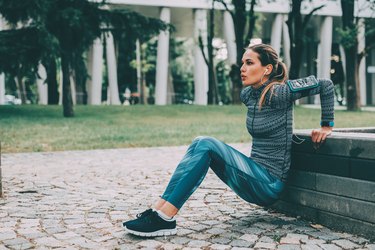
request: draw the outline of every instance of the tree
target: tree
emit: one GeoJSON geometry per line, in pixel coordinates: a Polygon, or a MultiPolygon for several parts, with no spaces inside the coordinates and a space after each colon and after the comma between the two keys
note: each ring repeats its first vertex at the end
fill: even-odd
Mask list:
{"type": "Polygon", "coordinates": [[[232,0],[231,3],[234,7],[231,11],[228,6],[224,0],[213,0],[220,3],[224,6],[224,7],[230,14],[233,20],[235,31],[236,42],[237,60],[236,64],[231,65],[231,74],[230,74],[233,86],[232,94],[233,98],[232,99],[235,104],[240,103],[240,92],[242,88],[242,83],[239,77],[240,66],[242,62],[243,49],[248,46],[253,35],[255,29],[255,25],[257,18],[254,11],[254,8],[256,4],[256,0],[251,0],[249,9],[247,9],[248,4],[249,0],[232,0]]]}
{"type": "MultiPolygon", "coordinates": [[[[149,74],[154,72],[147,62],[141,64],[142,72],[140,89],[137,89],[137,79],[136,70],[137,66],[134,62],[136,55],[136,42],[138,38],[140,44],[144,44],[159,33],[160,30],[169,29],[171,32],[174,31],[174,27],[165,23],[158,19],[146,18],[134,12],[124,9],[119,9],[111,12],[108,22],[112,24],[112,31],[118,50],[118,56],[117,60],[118,64],[118,71],[119,87],[121,91],[124,91],[128,86],[132,92],[138,91],[142,97],[144,97],[144,94],[142,90],[145,88],[144,83],[147,79],[149,74]]],[[[141,45],[140,51],[143,50],[141,45]]],[[[144,102],[143,98],[140,100],[144,102]]]]}
{"type": "Polygon", "coordinates": [[[214,6],[215,1],[212,1],[212,8],[210,9],[209,16],[209,20],[208,24],[209,24],[207,40],[207,53],[205,52],[205,48],[202,36],[201,37],[201,33],[198,38],[199,46],[206,64],[207,64],[209,73],[209,86],[207,94],[208,96],[208,104],[217,104],[219,100],[218,99],[217,84],[216,71],[214,63],[214,50],[212,42],[213,42],[214,34],[215,27],[214,16],[215,11],[214,6]]]}
{"type": "Polygon", "coordinates": [[[26,88],[24,78],[32,73],[36,74],[39,61],[44,52],[43,47],[47,46],[48,41],[47,36],[44,32],[34,27],[28,27],[15,30],[7,30],[0,32],[0,72],[8,73],[11,77],[16,79],[19,97],[22,101],[22,103],[26,103],[27,98],[26,95],[26,88]]]}
{"type": "MultiPolygon", "coordinates": [[[[45,34],[49,41],[43,49],[60,59],[63,76],[63,113],[65,117],[70,117],[74,116],[73,106],[70,85],[70,77],[74,69],[73,65],[77,65],[82,55],[89,47],[96,38],[101,36],[103,24],[109,30],[120,30],[120,32],[124,32],[132,30],[141,37],[146,36],[143,34],[151,30],[155,32],[167,27],[164,23],[159,20],[144,17],[136,13],[129,11],[104,9],[101,4],[90,2],[87,0],[57,0],[53,1],[43,0],[14,1],[10,0],[0,0],[0,12],[9,23],[16,25],[20,23],[27,27],[34,27],[39,31],[45,34]]],[[[48,54],[39,55],[39,61],[45,58],[44,62],[49,62],[46,59],[48,54]]],[[[53,61],[51,66],[46,68],[53,68],[53,61]]],[[[31,37],[23,37],[27,40],[31,37]]],[[[29,36],[34,36],[37,34],[32,34],[29,36]]]]}
{"type": "MultiPolygon", "coordinates": [[[[341,44],[343,45],[345,53],[346,84],[347,96],[347,109],[351,111],[359,110],[361,105],[360,100],[360,95],[359,66],[361,61],[371,49],[375,47],[375,43],[367,44],[362,51],[358,51],[358,30],[363,24],[359,22],[359,17],[355,16],[354,9],[355,1],[349,0],[341,0],[342,14],[342,29],[338,29],[341,36],[341,44]]],[[[374,41],[375,37],[375,26],[370,21],[366,27],[367,33],[364,35],[374,41]]],[[[370,7],[374,11],[375,1],[369,1],[370,7]]]]}
{"type": "Polygon", "coordinates": [[[290,42],[291,43],[290,52],[291,63],[289,71],[289,78],[294,79],[299,78],[300,69],[306,33],[306,29],[307,25],[313,14],[315,12],[324,7],[325,5],[320,6],[315,8],[311,11],[304,17],[302,17],[301,10],[301,6],[302,0],[291,0],[291,10],[288,15],[288,19],[286,23],[288,27],[290,42]]]}

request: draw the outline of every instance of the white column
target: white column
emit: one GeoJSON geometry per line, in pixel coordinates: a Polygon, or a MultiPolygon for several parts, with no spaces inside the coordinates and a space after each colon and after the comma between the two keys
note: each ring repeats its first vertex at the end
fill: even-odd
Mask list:
{"type": "MultiPolygon", "coordinates": [[[[366,57],[363,57],[360,63],[359,68],[359,75],[360,101],[361,105],[366,105],[366,57]]],[[[358,42],[358,52],[364,51],[365,47],[365,23],[364,18],[360,18],[358,24],[358,32],[357,36],[358,42]]]]}
{"type": "Polygon", "coordinates": [[[204,60],[201,50],[199,46],[198,40],[199,34],[201,37],[206,48],[207,44],[207,10],[199,9],[194,11],[194,34],[195,38],[194,57],[194,77],[195,95],[195,99],[194,103],[200,105],[207,105],[208,79],[208,67],[204,60]]]}
{"type": "MultiPolygon", "coordinates": [[[[323,20],[321,25],[320,36],[320,43],[318,47],[318,52],[317,73],[317,77],[320,78],[330,78],[331,61],[332,47],[332,31],[333,21],[332,17],[328,16],[327,17],[323,17],[323,20]]],[[[315,96],[315,98],[314,102],[316,103],[320,103],[320,99],[319,96],[315,96]]]]}
{"type": "Polygon", "coordinates": [[[61,105],[62,105],[63,93],[62,87],[63,83],[63,75],[62,70],[60,65],[59,76],[59,78],[60,80],[58,88],[59,96],[59,100],[58,104],[61,105]]]}
{"type": "Polygon", "coordinates": [[[70,81],[71,91],[72,101],[73,105],[76,105],[77,101],[75,100],[77,99],[76,96],[76,86],[75,79],[73,75],[74,74],[70,74],[70,81]]]}
{"type": "Polygon", "coordinates": [[[233,21],[231,14],[227,11],[224,11],[224,34],[227,46],[228,56],[229,65],[236,64],[237,57],[236,42],[234,26],[233,21]]]}
{"type": "MultiPolygon", "coordinates": [[[[167,103],[168,68],[169,66],[169,31],[161,31],[158,38],[157,56],[156,69],[156,76],[155,99],[155,105],[166,105],[167,103]]],[[[161,8],[160,17],[161,20],[167,23],[170,23],[170,18],[171,14],[170,12],[170,8],[163,7],[161,8]]]]}
{"type": "Polygon", "coordinates": [[[37,86],[39,99],[38,103],[43,105],[47,105],[48,103],[48,86],[46,82],[45,81],[47,78],[47,73],[45,67],[40,63],[38,67],[38,68],[37,86]]]}
{"type": "MultiPolygon", "coordinates": [[[[5,75],[2,73],[0,73],[0,105],[4,104],[5,102],[5,75]]],[[[1,14],[0,17],[0,32],[3,28],[3,22],[1,14]]]]}
{"type": "Polygon", "coordinates": [[[289,68],[291,64],[290,53],[290,39],[289,34],[288,27],[285,21],[288,19],[288,16],[284,14],[283,19],[282,33],[283,39],[283,61],[286,65],[289,68]]]}
{"type": "Polygon", "coordinates": [[[107,65],[109,88],[109,92],[110,98],[109,103],[113,105],[121,105],[121,102],[119,98],[118,84],[117,73],[117,67],[115,49],[113,36],[111,32],[107,32],[105,35],[106,41],[106,51],[107,65]]]}
{"type": "Polygon", "coordinates": [[[332,43],[332,27],[333,21],[332,17],[324,17],[324,18],[321,25],[320,36],[320,43],[318,47],[318,54],[317,71],[318,69],[317,76],[320,78],[330,78],[331,57],[332,51],[331,53],[332,43]]]}
{"type": "Polygon", "coordinates": [[[88,100],[88,104],[95,105],[101,105],[102,92],[103,62],[103,47],[101,39],[97,38],[94,42],[88,54],[88,70],[90,78],[88,79],[87,84],[88,100]]]}
{"type": "Polygon", "coordinates": [[[280,52],[281,45],[283,26],[283,14],[276,14],[272,24],[271,37],[271,45],[279,55],[280,52]]]}
{"type": "Polygon", "coordinates": [[[142,86],[141,69],[142,71],[141,58],[141,47],[139,39],[137,39],[136,42],[136,62],[137,86],[137,90],[139,94],[144,94],[141,86],[142,86]]]}

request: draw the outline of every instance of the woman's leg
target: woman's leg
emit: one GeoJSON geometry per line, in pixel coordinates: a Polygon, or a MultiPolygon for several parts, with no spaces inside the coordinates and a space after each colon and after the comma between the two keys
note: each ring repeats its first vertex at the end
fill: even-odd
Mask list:
{"type": "Polygon", "coordinates": [[[137,216],[135,220],[128,221],[123,223],[124,228],[130,233],[141,236],[159,236],[176,234],[176,222],[173,218],[169,219],[163,217],[171,217],[175,215],[184,203],[200,184],[204,178],[210,166],[217,175],[242,198],[249,202],[260,204],[266,204],[276,199],[283,186],[283,183],[269,174],[266,170],[258,165],[252,160],[231,147],[213,138],[207,137],[199,137],[193,141],[183,159],[176,169],[164,193],[161,198],[157,203],[155,207],[158,211],[147,210],[137,216]]]}
{"type": "MultiPolygon", "coordinates": [[[[257,164],[251,159],[228,145],[214,138],[208,137],[198,137],[193,142],[188,149],[186,154],[176,169],[164,193],[161,198],[174,206],[176,213],[200,184],[203,180],[210,166],[217,175],[242,198],[247,201],[261,205],[265,205],[271,203],[277,198],[283,187],[283,183],[276,178],[270,175],[267,170],[257,164]]],[[[161,209],[172,208],[168,203],[164,203],[161,209]]]]}

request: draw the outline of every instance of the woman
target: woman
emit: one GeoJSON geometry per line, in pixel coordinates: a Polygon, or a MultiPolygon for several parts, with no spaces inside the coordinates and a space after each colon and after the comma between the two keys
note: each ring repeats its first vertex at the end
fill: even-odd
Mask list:
{"type": "Polygon", "coordinates": [[[312,142],[321,144],[332,131],[334,115],[334,89],[331,80],[318,80],[313,76],[297,80],[287,81],[287,74],[285,65],[280,61],[276,52],[271,46],[264,44],[249,46],[242,57],[241,77],[244,87],[241,93],[241,100],[248,108],[246,124],[248,131],[253,138],[251,156],[248,157],[222,142],[214,138],[208,137],[197,137],[189,147],[184,157],[177,167],[164,193],[154,207],[138,215],[136,219],[123,223],[124,228],[130,233],[140,236],[150,237],[176,234],[176,222],[174,218],[178,211],[203,180],[209,168],[238,195],[246,201],[264,206],[269,205],[278,199],[286,181],[291,159],[292,128],[293,120],[293,102],[300,98],[311,95],[320,94],[322,112],[321,119],[321,128],[312,131],[312,142]]]}

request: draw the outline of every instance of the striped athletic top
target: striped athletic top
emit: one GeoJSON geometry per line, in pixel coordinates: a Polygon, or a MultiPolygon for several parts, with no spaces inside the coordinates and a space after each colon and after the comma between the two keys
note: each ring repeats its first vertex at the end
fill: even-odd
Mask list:
{"type": "Polygon", "coordinates": [[[251,158],[256,162],[267,169],[272,175],[283,181],[286,180],[291,161],[291,150],[293,131],[293,105],[294,101],[303,97],[320,94],[321,106],[321,121],[329,122],[334,120],[334,87],[332,81],[328,79],[317,79],[313,76],[308,77],[295,80],[289,80],[284,84],[276,84],[273,88],[273,94],[271,98],[271,88],[266,95],[265,103],[260,111],[258,103],[262,91],[269,82],[257,89],[251,86],[244,88],[241,92],[241,99],[248,109],[246,121],[247,130],[252,137],[252,143],[251,158]],[[296,83],[300,88],[293,88],[290,83],[296,83]]]}

